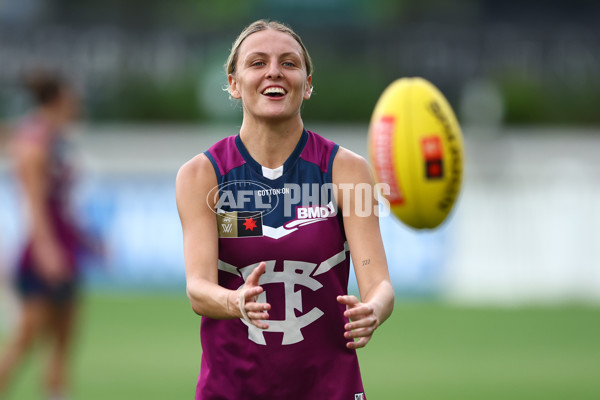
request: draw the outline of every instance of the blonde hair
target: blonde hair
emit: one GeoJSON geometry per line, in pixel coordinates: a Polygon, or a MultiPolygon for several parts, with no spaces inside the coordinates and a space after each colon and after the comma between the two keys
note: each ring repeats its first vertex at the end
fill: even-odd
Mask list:
{"type": "Polygon", "coordinates": [[[271,29],[288,34],[297,41],[301,48],[303,53],[307,72],[307,76],[311,76],[313,72],[313,66],[311,58],[306,48],[298,34],[297,34],[288,26],[280,22],[261,19],[254,22],[244,29],[233,43],[229,56],[225,65],[224,66],[227,75],[233,75],[236,71],[236,66],[238,59],[238,55],[239,49],[243,41],[249,36],[254,33],[269,29],[271,29]]]}

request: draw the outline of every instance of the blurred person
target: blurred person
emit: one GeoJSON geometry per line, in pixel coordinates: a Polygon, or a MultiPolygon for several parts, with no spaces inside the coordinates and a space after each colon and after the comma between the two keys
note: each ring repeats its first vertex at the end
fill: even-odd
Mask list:
{"type": "Polygon", "coordinates": [[[6,144],[10,135],[10,130],[6,125],[1,122],[0,123],[0,156],[5,150],[6,144]]]}
{"type": "Polygon", "coordinates": [[[24,199],[23,204],[28,216],[28,237],[16,271],[16,287],[21,303],[21,316],[13,337],[9,339],[0,360],[0,397],[6,394],[10,380],[20,363],[38,340],[50,348],[50,357],[45,376],[45,389],[49,399],[66,399],[68,384],[67,374],[69,355],[72,346],[76,315],[78,283],[78,269],[76,255],[85,242],[76,225],[69,199],[70,189],[75,171],[68,161],[69,145],[64,130],[80,111],[80,101],[70,86],[58,76],[47,72],[39,72],[28,76],[25,85],[36,104],[36,108],[17,123],[12,135],[10,147],[15,163],[16,176],[21,185],[24,199]]]}
{"type": "MultiPolygon", "coordinates": [[[[193,311],[201,316],[202,359],[195,399],[361,399],[365,397],[356,351],[367,344],[375,331],[392,313],[394,298],[376,212],[363,215],[357,211],[359,200],[355,188],[374,188],[369,166],[363,158],[304,128],[300,112],[303,101],[310,99],[312,92],[312,61],[299,35],[281,23],[258,20],[244,29],[233,44],[226,68],[230,96],[242,101],[243,119],[239,134],[223,139],[182,166],[176,181],[177,204],[183,229],[187,292],[193,311]],[[350,264],[348,250],[352,258],[361,298],[347,294],[350,264]],[[323,195],[316,204],[310,187],[323,195]]],[[[362,198],[377,207],[375,195],[362,198]]]]}
{"type": "Polygon", "coordinates": [[[15,295],[8,268],[3,256],[2,238],[0,235],[0,338],[2,338],[9,332],[15,321],[18,307],[17,307],[15,295]]]}

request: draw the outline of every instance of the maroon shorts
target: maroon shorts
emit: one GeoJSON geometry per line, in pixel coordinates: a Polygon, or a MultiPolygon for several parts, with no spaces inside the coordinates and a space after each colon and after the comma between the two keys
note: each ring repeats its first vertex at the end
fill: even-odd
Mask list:
{"type": "Polygon", "coordinates": [[[58,283],[50,283],[33,268],[20,268],[16,277],[16,286],[20,297],[25,300],[32,299],[42,299],[58,305],[74,301],[78,291],[78,283],[79,279],[75,276],[58,283]]]}

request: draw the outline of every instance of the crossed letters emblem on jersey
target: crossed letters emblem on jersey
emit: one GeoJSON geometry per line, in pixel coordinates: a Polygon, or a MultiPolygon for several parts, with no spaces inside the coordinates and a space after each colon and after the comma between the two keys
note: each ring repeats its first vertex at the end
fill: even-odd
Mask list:
{"type": "MultiPolygon", "coordinates": [[[[260,285],[279,283],[284,285],[285,303],[285,320],[268,320],[269,328],[262,330],[242,320],[248,327],[248,338],[258,344],[267,345],[263,332],[278,332],[283,333],[282,345],[288,345],[300,342],[304,339],[301,329],[311,324],[320,318],[325,313],[315,306],[303,315],[297,316],[294,310],[303,311],[302,292],[294,290],[296,285],[300,285],[314,291],[321,289],[323,285],[313,277],[328,271],[345,260],[348,249],[347,243],[345,243],[344,249],[340,252],[319,264],[300,261],[284,260],[283,271],[275,271],[275,260],[266,261],[266,270],[259,280],[260,285]]],[[[253,264],[239,269],[239,271],[233,266],[219,260],[219,269],[241,276],[245,280],[260,263],[253,264]]],[[[258,302],[266,302],[266,291],[258,296],[258,302]]]]}

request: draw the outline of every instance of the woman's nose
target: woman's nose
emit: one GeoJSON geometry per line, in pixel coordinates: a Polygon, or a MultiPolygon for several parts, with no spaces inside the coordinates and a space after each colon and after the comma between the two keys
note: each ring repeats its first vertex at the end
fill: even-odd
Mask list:
{"type": "Polygon", "coordinates": [[[267,78],[274,79],[278,79],[282,77],[280,67],[278,63],[270,63],[267,72],[267,78]]]}

